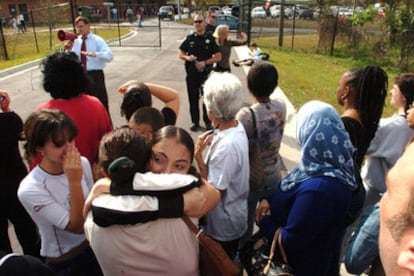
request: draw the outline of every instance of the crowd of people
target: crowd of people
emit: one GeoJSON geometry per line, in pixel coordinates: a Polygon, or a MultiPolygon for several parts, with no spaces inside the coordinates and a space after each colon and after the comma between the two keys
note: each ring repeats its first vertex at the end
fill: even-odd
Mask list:
{"type": "Polygon", "coordinates": [[[0,183],[3,188],[0,212],[0,271],[19,273],[20,269],[51,275],[199,275],[199,242],[182,218],[186,216],[201,227],[205,233],[220,244],[229,257],[240,265],[239,254],[253,234],[272,240],[277,232],[280,242],[279,251],[284,252],[294,275],[338,275],[342,257],[350,273],[368,272],[372,275],[401,275],[414,271],[413,159],[414,109],[414,73],[398,74],[393,83],[391,101],[397,113],[389,118],[381,118],[388,88],[388,76],[382,68],[375,66],[351,69],[340,77],[335,99],[344,110],[340,115],[332,105],[316,100],[306,103],[298,110],[296,118],[296,138],[301,154],[297,165],[283,178],[280,150],[287,118],[286,103],[273,94],[280,78],[276,67],[268,61],[254,61],[245,80],[253,100],[247,107],[243,101],[243,81],[230,72],[230,48],[248,41],[245,33],[239,41],[228,40],[228,29],[221,25],[214,29],[215,12],[209,12],[207,22],[201,13],[194,17],[195,32],[187,36],[179,47],[178,58],[185,62],[187,90],[193,131],[203,131],[194,142],[188,131],[176,125],[180,110],[179,92],[166,86],[132,80],[120,85],[118,92],[123,96],[119,114],[127,119],[125,125],[114,128],[109,113],[103,68],[112,58],[112,52],[103,40],[90,32],[89,20],[81,16],[75,20],[80,37],[65,50],[48,55],[41,63],[44,90],[53,98],[35,108],[24,122],[11,108],[11,100],[7,91],[0,91],[0,129],[4,129],[0,142],[4,149],[0,159],[0,183]],[[257,143],[262,174],[261,182],[252,184],[251,151],[257,143]],[[13,254],[7,232],[9,219],[13,224],[24,255],[13,254]],[[203,117],[205,128],[200,127],[199,95],[203,95],[203,117]],[[161,110],[151,106],[153,96],[165,103],[161,110]],[[23,140],[28,169],[17,146],[23,140]],[[87,117],[80,110],[89,110],[87,117]]]}

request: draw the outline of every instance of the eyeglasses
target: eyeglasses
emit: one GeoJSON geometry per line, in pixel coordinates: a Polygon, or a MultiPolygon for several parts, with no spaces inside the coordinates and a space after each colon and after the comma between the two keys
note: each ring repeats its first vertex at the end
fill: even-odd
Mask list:
{"type": "Polygon", "coordinates": [[[216,19],[218,17],[216,16],[212,16],[210,17],[216,19]]]}
{"type": "Polygon", "coordinates": [[[203,22],[203,20],[194,20],[194,23],[199,24],[203,22]]]}

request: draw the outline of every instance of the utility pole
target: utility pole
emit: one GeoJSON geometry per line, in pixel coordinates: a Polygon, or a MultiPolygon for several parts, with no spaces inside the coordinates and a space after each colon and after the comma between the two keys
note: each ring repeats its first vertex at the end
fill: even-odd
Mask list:
{"type": "Polygon", "coordinates": [[[70,0],[70,2],[71,16],[73,28],[73,32],[76,33],[75,23],[75,19],[74,6],[73,0],[70,0]]]}
{"type": "MultiPolygon", "coordinates": [[[[50,35],[52,33],[52,29],[51,14],[51,2],[52,1],[48,0],[48,7],[47,11],[48,17],[48,23],[49,31],[50,35]]],[[[49,35],[49,49],[52,49],[53,47],[52,41],[52,37],[53,36],[49,35]]]]}
{"type": "Polygon", "coordinates": [[[181,11],[180,0],[177,0],[177,8],[179,19],[180,22],[181,20],[181,11]]]}
{"type": "Polygon", "coordinates": [[[279,33],[279,41],[278,46],[281,47],[283,46],[284,27],[284,13],[285,5],[284,0],[281,0],[280,18],[279,33]]]}
{"type": "Polygon", "coordinates": [[[6,60],[10,59],[8,57],[7,49],[4,36],[2,24],[0,24],[0,32],[2,44],[4,56],[4,59],[6,60]]]}

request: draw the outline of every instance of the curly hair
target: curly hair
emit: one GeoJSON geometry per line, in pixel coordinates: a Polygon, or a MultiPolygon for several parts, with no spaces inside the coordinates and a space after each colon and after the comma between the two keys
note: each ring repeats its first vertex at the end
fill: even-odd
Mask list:
{"type": "Polygon", "coordinates": [[[75,53],[71,52],[58,51],[50,55],[43,59],[40,65],[41,71],[43,75],[43,86],[46,91],[51,94],[52,98],[57,99],[70,99],[78,96],[85,92],[88,82],[88,78],[84,71],[80,61],[75,53]]]}

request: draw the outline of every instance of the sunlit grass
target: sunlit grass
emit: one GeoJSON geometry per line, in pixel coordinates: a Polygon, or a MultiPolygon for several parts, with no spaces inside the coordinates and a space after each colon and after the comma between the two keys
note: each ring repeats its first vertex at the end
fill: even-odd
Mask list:
{"type": "MultiPolygon", "coordinates": [[[[2,70],[44,57],[47,55],[63,48],[65,42],[60,41],[57,37],[57,30],[50,31],[43,29],[42,31],[34,33],[30,32],[15,34],[8,31],[5,35],[6,46],[7,48],[8,60],[0,60],[0,70],[2,70]]],[[[106,40],[118,38],[118,28],[100,28],[98,29],[93,29],[93,32],[104,38],[106,40]]],[[[130,30],[127,28],[121,28],[120,30],[121,36],[127,34],[130,30]]]]}
{"type": "MultiPolygon", "coordinates": [[[[337,108],[338,112],[342,112],[342,108],[336,102],[336,92],[339,80],[343,73],[351,68],[371,65],[374,63],[367,60],[357,60],[350,57],[341,57],[316,54],[314,49],[316,49],[317,35],[299,35],[295,37],[294,50],[291,50],[291,37],[285,36],[285,46],[281,48],[277,47],[278,42],[277,37],[272,37],[262,38],[255,40],[261,47],[262,51],[270,54],[270,61],[277,67],[279,74],[279,85],[296,109],[306,102],[310,100],[316,99],[327,102],[333,105],[337,108]],[[306,51],[302,50],[309,49],[306,51]]],[[[383,67],[388,74],[390,84],[388,84],[390,89],[395,76],[398,72],[394,69],[383,67]]],[[[390,99],[387,98],[383,116],[389,116],[396,110],[388,104],[390,99]]]]}

